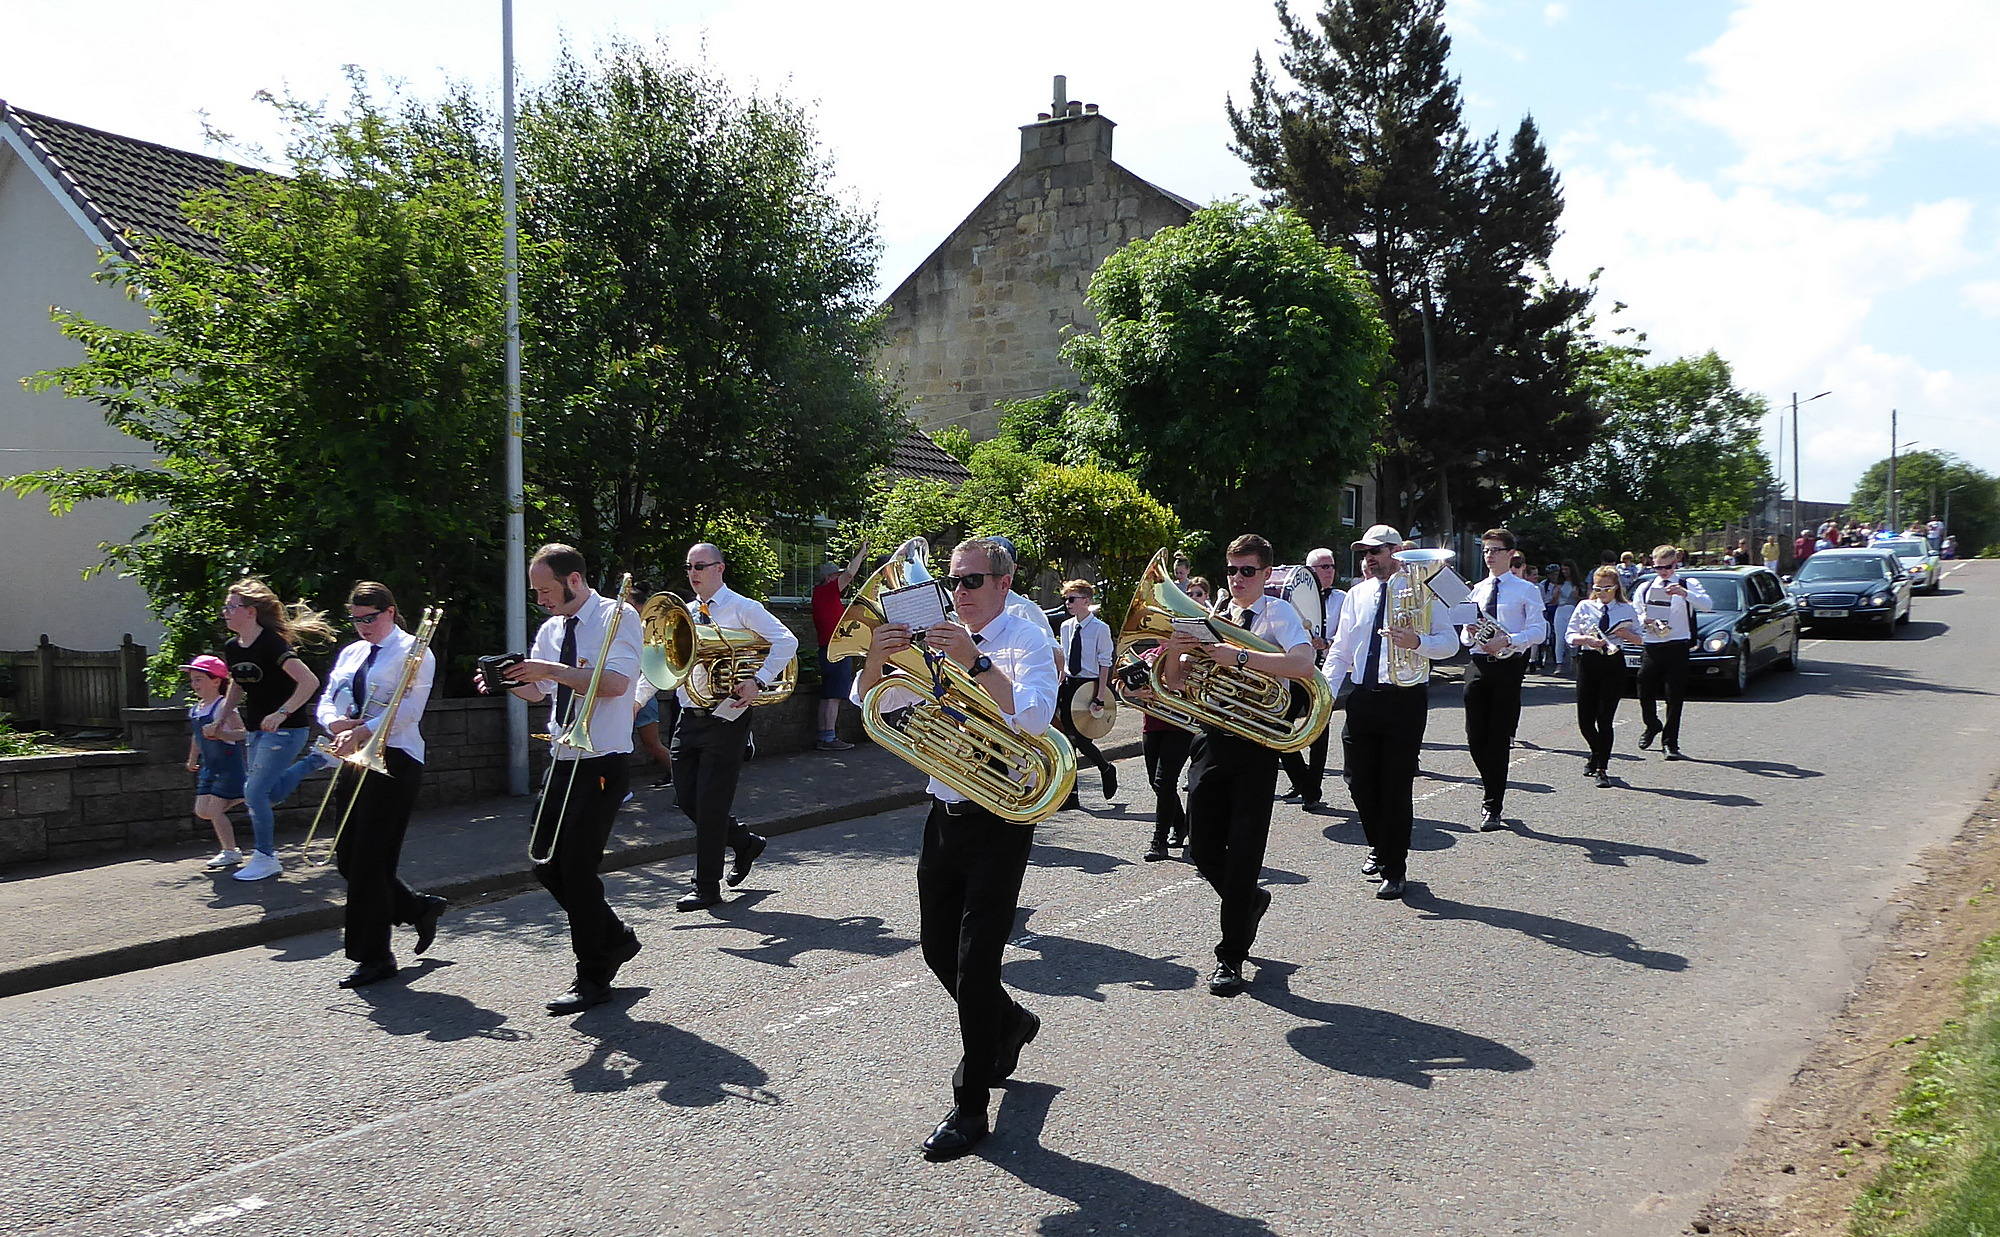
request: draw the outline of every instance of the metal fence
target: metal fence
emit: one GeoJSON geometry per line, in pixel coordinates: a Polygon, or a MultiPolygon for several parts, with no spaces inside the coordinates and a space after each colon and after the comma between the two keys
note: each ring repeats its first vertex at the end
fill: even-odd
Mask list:
{"type": "Polygon", "coordinates": [[[123,707],[143,707],[150,702],[144,669],[149,652],[127,633],[119,649],[107,651],[70,650],[53,644],[45,633],[34,650],[0,652],[0,712],[10,713],[16,723],[43,727],[119,727],[123,707]]]}

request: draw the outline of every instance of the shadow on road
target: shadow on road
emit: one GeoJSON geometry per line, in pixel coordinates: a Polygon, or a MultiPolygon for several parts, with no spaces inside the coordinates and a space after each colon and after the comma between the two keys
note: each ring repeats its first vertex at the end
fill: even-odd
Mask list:
{"type": "MultiPolygon", "coordinates": [[[[1705,803],[1725,807],[1762,807],[1762,801],[1739,794],[1718,794],[1688,789],[1639,786],[1626,782],[1623,788],[1632,792],[1655,795],[1684,801],[1705,803]]],[[[1705,763],[1691,757],[1686,763],[1693,764],[1705,763]]]]}
{"type": "Polygon", "coordinates": [[[1548,916],[1504,908],[1482,906],[1439,898],[1421,883],[1411,883],[1403,900],[1427,919],[1472,921],[1519,933],[1572,952],[1640,965],[1654,970],[1685,971],[1690,964],[1681,954],[1643,949],[1635,939],[1625,934],[1548,916]]]}
{"type": "MultiPolygon", "coordinates": [[[[460,995],[409,986],[454,963],[429,957],[400,971],[393,979],[353,990],[353,998],[365,1006],[365,1015],[387,1034],[398,1036],[419,1035],[434,1042],[452,1042],[474,1038],[516,1043],[534,1038],[531,1032],[506,1026],[508,1015],[481,1006],[460,995]]],[[[330,1007],[334,1012],[358,1012],[344,1004],[330,1007]]]]}
{"type": "Polygon", "coordinates": [[[796,966],[797,957],[812,951],[827,951],[866,957],[887,957],[917,945],[917,941],[892,934],[880,916],[849,916],[837,918],[758,909],[758,904],[772,895],[770,890],[744,891],[709,909],[707,919],[675,922],[670,931],[726,930],[761,938],[752,946],[722,944],[719,951],[749,960],[784,967],[796,966]]]}
{"type": "Polygon", "coordinates": [[[1102,1002],[1109,987],[1126,987],[1144,991],[1178,991],[1193,988],[1197,978],[1197,970],[1168,956],[1155,958],[1105,944],[1068,937],[1034,936],[1017,946],[1035,956],[1006,963],[1002,974],[1011,987],[1051,996],[1074,996],[1102,1002]]]}
{"type": "Polygon", "coordinates": [[[769,1075],[752,1061],[668,1023],[633,1019],[629,1007],[651,993],[650,988],[619,988],[613,1002],[576,1015],[571,1024],[576,1031],[599,1041],[585,1061],[567,1072],[571,1085],[578,1092],[618,1092],[659,1083],[658,1099],[680,1107],[705,1107],[733,1099],[768,1105],[780,1104],[780,1097],[764,1088],[769,1075]]]}
{"type": "Polygon", "coordinates": [[[1102,875],[1130,865],[1135,861],[1099,852],[1042,843],[1038,841],[1031,853],[1031,860],[1037,867],[1071,867],[1090,875],[1102,875]]]}
{"type": "Polygon", "coordinates": [[[1288,1031],[1285,1038],[1302,1056],[1330,1070],[1428,1089],[1438,1072],[1450,1070],[1523,1071],[1533,1067],[1532,1059],[1497,1041],[1467,1032],[1368,1007],[1319,1001],[1290,990],[1296,964],[1274,960],[1259,964],[1247,996],[1312,1024],[1288,1031]]]}
{"type": "Polygon", "coordinates": [[[1137,1229],[1160,1237],[1252,1237],[1273,1231],[1263,1222],[1221,1211],[1169,1188],[1118,1169],[1085,1161],[1045,1148],[1039,1143],[1050,1109],[1061,1088],[1042,1083],[1009,1082],[1001,1100],[992,1135],[976,1154],[994,1166],[1017,1177],[1026,1186],[1067,1200],[1075,1209],[1043,1217],[1033,1231],[1051,1237],[1075,1237],[1137,1229]]]}
{"type": "Polygon", "coordinates": [[[1704,857],[1669,848],[1655,847],[1601,838],[1560,835],[1539,831],[1519,821],[1510,824],[1511,832],[1524,839],[1552,844],[1580,847],[1589,862],[1606,866],[1629,867],[1628,859],[1652,858],[1675,864],[1700,865],[1709,862],[1704,857]]]}
{"type": "Polygon", "coordinates": [[[1784,763],[1759,760],[1747,760],[1729,761],[1708,759],[1699,761],[1704,764],[1735,769],[1760,776],[1794,780],[1800,780],[1825,776],[1821,771],[1784,763]]]}

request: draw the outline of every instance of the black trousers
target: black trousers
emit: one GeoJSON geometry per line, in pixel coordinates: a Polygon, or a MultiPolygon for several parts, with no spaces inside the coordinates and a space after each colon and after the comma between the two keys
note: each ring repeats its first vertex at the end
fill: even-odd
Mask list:
{"type": "Polygon", "coordinates": [[[926,824],[917,869],[921,948],[927,965],[956,1003],[963,1054],[952,1078],[956,1103],[984,1109],[1000,1042],[1025,1014],[1001,984],[1002,953],[1012,931],[1033,836],[1032,826],[1007,822],[969,802],[949,805],[934,800],[926,824]]]}
{"type": "Polygon", "coordinates": [[[1190,830],[1187,856],[1220,897],[1220,939],[1214,951],[1218,961],[1241,965],[1253,944],[1265,901],[1259,885],[1266,848],[1278,768],[1278,753],[1261,745],[1206,728],[1191,742],[1188,811],[1190,830]]]}
{"type": "Polygon", "coordinates": [[[681,709],[672,744],[677,805],[694,823],[696,830],[695,888],[700,891],[716,891],[722,879],[725,847],[742,848],[754,835],[731,814],[750,726],[750,714],[747,710],[732,721],[721,721],[705,712],[681,709]]]}
{"type": "Polygon", "coordinates": [[[598,870],[619,809],[628,789],[629,754],[613,753],[574,761],[554,761],[547,788],[534,823],[533,845],[537,854],[544,849],[546,830],[561,825],[550,860],[534,865],[535,875],[567,914],[579,978],[607,983],[616,970],[611,954],[631,933],[607,904],[598,870]]]}
{"type": "MultiPolygon", "coordinates": [[[[1108,763],[1092,740],[1077,733],[1071,723],[1071,702],[1078,691],[1090,688],[1098,682],[1095,677],[1074,677],[1065,679],[1059,688],[1055,718],[1056,724],[1071,744],[1081,763],[1090,765],[1102,772],[1108,767],[1108,763]]],[[[1110,699],[1108,690],[1104,698],[1110,699]]]]}
{"type": "Polygon", "coordinates": [[[1689,673],[1689,654],[1692,642],[1688,640],[1645,642],[1638,682],[1642,713],[1647,733],[1663,733],[1665,746],[1678,749],[1682,710],[1689,673]],[[1657,712],[1657,703],[1663,695],[1666,703],[1664,725],[1657,712]]]}
{"type": "Polygon", "coordinates": [[[1308,803],[1322,798],[1322,786],[1331,730],[1331,725],[1324,728],[1306,751],[1282,753],[1281,764],[1290,782],[1291,789],[1299,793],[1308,803]]]}
{"type": "Polygon", "coordinates": [[[1622,656],[1578,648],[1575,652],[1578,668],[1576,705],[1579,730],[1590,751],[1589,768],[1607,770],[1612,747],[1615,716],[1622,699],[1627,675],[1622,656]]]}
{"type": "Polygon", "coordinates": [[[1523,680],[1527,667],[1525,656],[1497,659],[1476,653],[1471,655],[1463,689],[1467,744],[1483,783],[1483,805],[1488,812],[1499,812],[1503,809],[1512,744],[1518,727],[1523,680]]]}
{"type": "MultiPolygon", "coordinates": [[[[421,783],[423,764],[403,750],[385,746],[383,759],[389,776],[371,773],[362,776],[335,857],[338,870],[348,883],[344,930],[346,957],[360,964],[390,961],[392,926],[413,923],[424,906],[422,897],[400,879],[397,869],[405,835],[421,783]]],[[[355,787],[355,773],[340,767],[341,789],[335,791],[335,807],[344,799],[343,790],[355,787]]]]}
{"type": "Polygon", "coordinates": [[[1413,786],[1427,722],[1428,684],[1414,687],[1354,691],[1346,700],[1343,739],[1346,778],[1367,840],[1385,878],[1404,880],[1413,821],[1413,786]]]}
{"type": "Polygon", "coordinates": [[[1185,836],[1188,820],[1179,793],[1179,776],[1188,759],[1194,735],[1173,725],[1161,729],[1144,731],[1142,735],[1142,752],[1149,784],[1156,795],[1156,836],[1165,837],[1171,832],[1185,836]]]}

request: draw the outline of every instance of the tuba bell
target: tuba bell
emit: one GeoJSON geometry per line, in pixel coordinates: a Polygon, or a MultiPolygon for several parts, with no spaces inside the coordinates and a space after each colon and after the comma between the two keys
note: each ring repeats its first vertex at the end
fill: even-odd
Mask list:
{"type": "MultiPolygon", "coordinates": [[[[1165,688],[1155,660],[1147,677],[1155,699],[1146,701],[1120,696],[1142,712],[1178,727],[1209,726],[1280,752],[1296,752],[1310,745],[1330,721],[1334,693],[1317,673],[1297,682],[1309,699],[1302,715],[1292,718],[1293,682],[1251,669],[1225,666],[1206,658],[1193,661],[1180,691],[1165,688]]],[[[1247,629],[1222,620],[1188,597],[1172,580],[1168,572],[1169,552],[1162,548],[1142,573],[1115,644],[1118,661],[1129,665],[1138,655],[1138,647],[1163,641],[1172,634],[1174,618],[1205,618],[1230,646],[1257,652],[1285,651],[1247,629]]]]}
{"type": "MultiPolygon", "coordinates": [[[[640,612],[642,631],[641,669],[648,681],[661,690],[685,689],[695,708],[715,708],[744,680],[757,675],[770,651],[770,643],[753,631],[697,623],[687,603],[669,591],[651,596],[640,612]]],[[[796,655],[773,681],[762,688],[751,702],[752,707],[774,704],[786,699],[794,690],[798,663],[796,655]]]]}
{"type": "MultiPolygon", "coordinates": [[[[1434,596],[1428,584],[1456,556],[1453,551],[1438,549],[1416,549],[1397,552],[1391,556],[1403,566],[1383,584],[1391,591],[1388,628],[1408,628],[1422,634],[1431,630],[1434,596]]],[[[1389,679],[1398,687],[1414,686],[1427,682],[1431,671],[1431,660],[1415,649],[1405,649],[1385,640],[1383,652],[1387,659],[1389,679]]]]}
{"type": "MultiPolygon", "coordinates": [[[[987,693],[957,664],[916,644],[889,658],[882,680],[861,699],[863,727],[874,742],[1003,819],[1030,824],[1056,812],[1074,787],[1076,764],[1072,748],[1058,732],[1029,736],[1015,731],[987,693]],[[917,694],[916,704],[891,712],[882,707],[886,692],[900,688],[917,694]]],[[[866,657],[875,628],[885,621],[876,599],[882,592],[933,579],[927,569],[928,543],[913,537],[861,584],[838,622],[828,645],[828,657],[866,657]]]]}

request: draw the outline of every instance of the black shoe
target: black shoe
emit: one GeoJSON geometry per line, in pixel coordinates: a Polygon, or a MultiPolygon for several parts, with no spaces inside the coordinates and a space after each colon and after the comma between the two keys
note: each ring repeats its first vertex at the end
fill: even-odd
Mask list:
{"type": "Polygon", "coordinates": [[[551,1015],[563,1015],[575,1013],[608,1002],[612,996],[610,985],[579,977],[565,993],[546,1002],[546,1008],[551,1015]]]}
{"type": "Polygon", "coordinates": [[[338,986],[345,989],[359,988],[391,977],[398,973],[399,968],[392,958],[381,961],[358,964],[349,974],[338,982],[338,986]]]}
{"type": "Polygon", "coordinates": [[[1665,745],[1665,759],[1669,761],[1680,761],[1688,759],[1682,753],[1678,747],[1674,745],[1665,745]]]}
{"type": "Polygon", "coordinates": [[[1660,732],[1653,729],[1647,729],[1642,735],[1638,745],[1641,750],[1649,750],[1656,740],[1660,732]]]}
{"type": "Polygon", "coordinates": [[[675,910],[684,913],[700,910],[720,904],[723,900],[718,889],[713,888],[706,890],[697,888],[682,896],[676,903],[675,910]]]}
{"type": "Polygon", "coordinates": [[[1293,787],[1286,792],[1280,797],[1282,801],[1290,802],[1302,800],[1305,796],[1303,791],[1297,787],[1293,787]]]}
{"type": "Polygon", "coordinates": [[[1595,776],[1596,780],[1596,786],[1600,788],[1610,788],[1614,785],[1608,773],[1603,770],[1598,770],[1595,776]]]}
{"type": "Polygon", "coordinates": [[[726,879],[726,883],[732,888],[740,885],[749,873],[755,861],[766,849],[768,839],[760,835],[752,834],[748,844],[736,849],[731,870],[726,879]]]}
{"type": "Polygon", "coordinates": [[[414,952],[418,955],[423,955],[434,941],[439,918],[447,905],[447,900],[441,896],[429,895],[424,898],[425,905],[413,922],[416,935],[414,952]]]}
{"type": "Polygon", "coordinates": [[[1080,801],[1073,791],[1058,810],[1064,811],[1071,810],[1079,810],[1081,806],[1080,801]]]}
{"type": "Polygon", "coordinates": [[[1582,776],[1589,778],[1595,777],[1599,771],[1594,765],[1586,765],[1582,771],[1582,776]]]}
{"type": "Polygon", "coordinates": [[[1188,832],[1186,827],[1174,829],[1169,843],[1171,847],[1184,849],[1188,843],[1188,832]]]}
{"type": "Polygon", "coordinates": [[[1482,832],[1498,831],[1507,828],[1499,810],[1488,809],[1478,829],[1482,832]]]}
{"type": "Polygon", "coordinates": [[[1318,794],[1304,795],[1299,800],[1301,809],[1309,812],[1321,806],[1323,802],[1323,796],[1318,794]]]}
{"type": "Polygon", "coordinates": [[[1003,1039],[995,1059],[990,1085],[999,1086],[1012,1076],[1018,1066],[1021,1049],[1035,1039],[1041,1026],[1041,1021],[1038,1016],[1023,1007],[1018,1007],[1019,1015],[1014,1025],[1003,1039]]]}
{"type": "Polygon", "coordinates": [[[1102,771],[1103,797],[1108,800],[1116,796],[1118,788],[1118,778],[1115,766],[1106,763],[1102,771]]]}
{"type": "Polygon", "coordinates": [[[990,1132],[984,1111],[970,1112],[963,1107],[954,1106],[921,1146],[927,1159],[940,1162],[958,1158],[970,1152],[990,1132]]]}
{"type": "Polygon", "coordinates": [[[1224,962],[1218,962],[1208,980],[1209,991],[1214,995],[1227,997],[1236,995],[1247,986],[1239,964],[1224,962]]]}
{"type": "Polygon", "coordinates": [[[1367,856],[1363,866],[1360,870],[1360,874],[1365,878],[1378,876],[1381,871],[1379,859],[1372,850],[1367,856]]]}
{"type": "Polygon", "coordinates": [[[1142,857],[1145,862],[1157,862],[1169,859],[1167,838],[1162,834],[1156,834],[1152,839],[1149,847],[1142,857]]]}
{"type": "Polygon", "coordinates": [[[1384,877],[1374,895],[1377,899],[1401,899],[1404,895],[1405,887],[1404,880],[1384,877]]]}
{"type": "Polygon", "coordinates": [[[652,783],[653,788],[666,788],[674,785],[673,775],[670,770],[657,778],[652,783]]]}
{"type": "Polygon", "coordinates": [[[617,971],[626,963],[632,960],[641,950],[641,942],[634,932],[627,926],[624,939],[612,950],[608,959],[611,969],[605,980],[606,987],[615,979],[617,971]]]}

